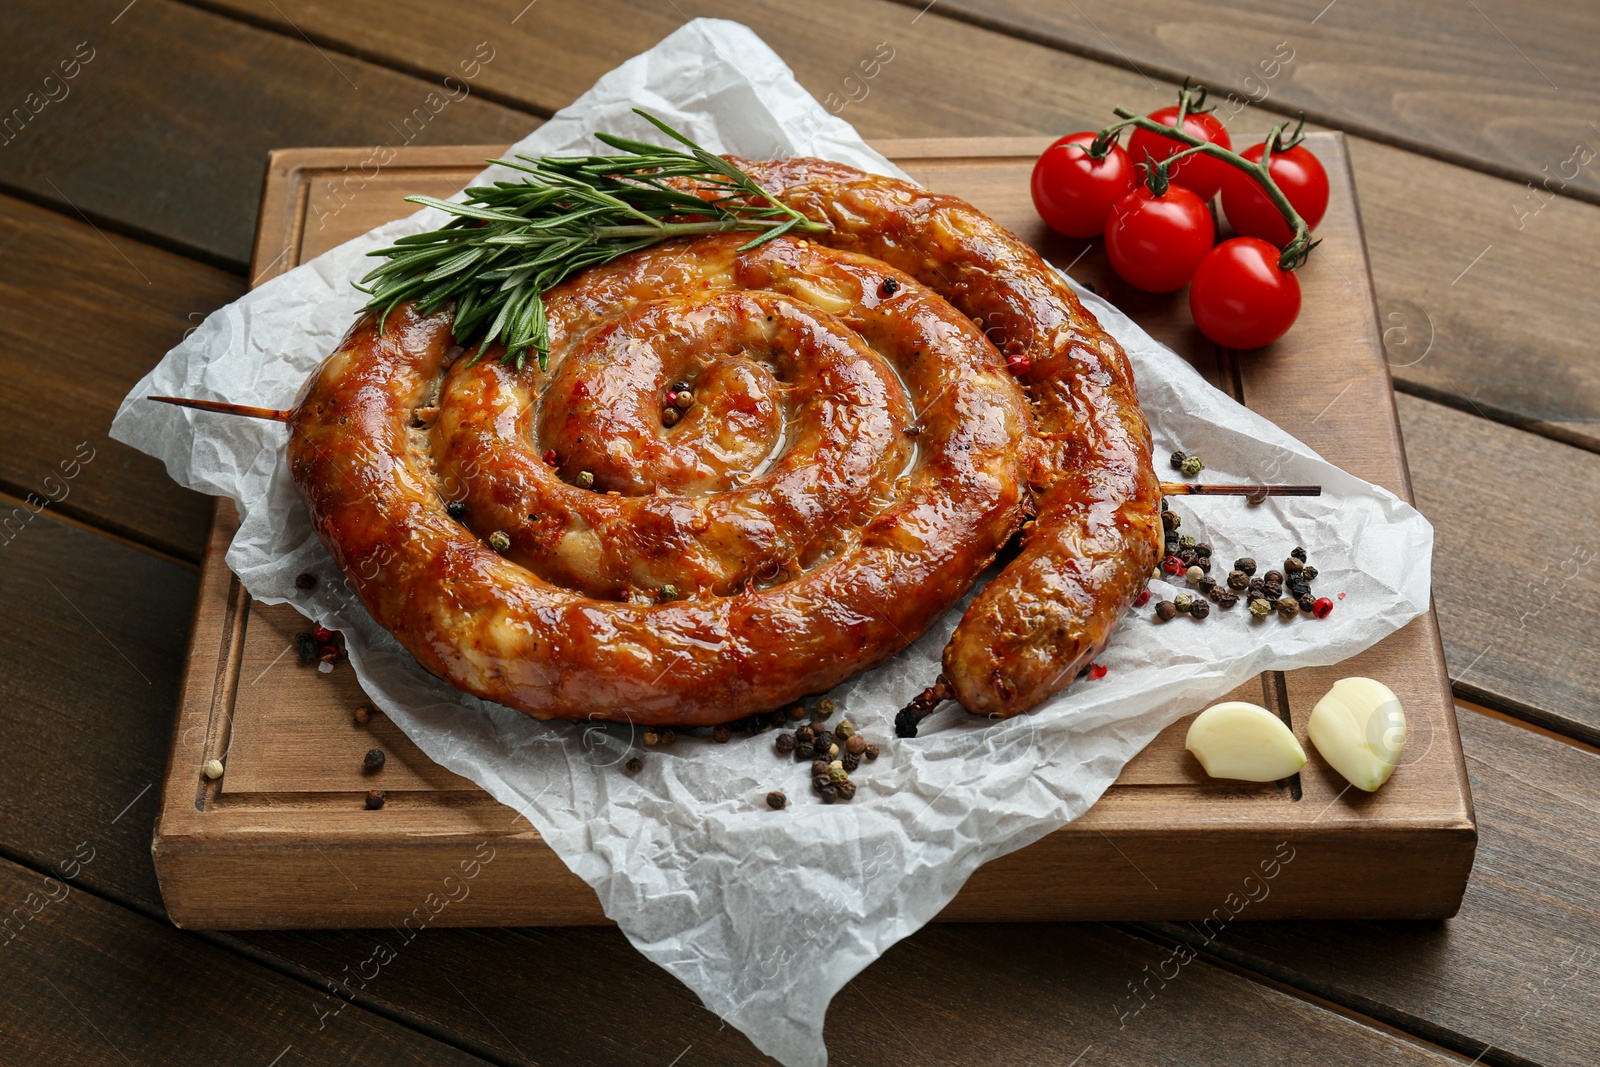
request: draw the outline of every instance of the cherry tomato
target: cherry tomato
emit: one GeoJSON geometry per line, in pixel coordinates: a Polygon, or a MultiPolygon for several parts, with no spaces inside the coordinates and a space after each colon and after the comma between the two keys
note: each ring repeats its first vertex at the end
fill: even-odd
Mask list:
{"type": "Polygon", "coordinates": [[[1041,155],[1034,167],[1031,186],[1034,203],[1042,219],[1054,230],[1066,236],[1083,238],[1101,235],[1112,206],[1137,184],[1137,172],[1123,149],[1114,143],[1103,160],[1094,160],[1085,151],[1097,136],[1094,132],[1080,132],[1061,137],[1041,155]]]}
{"type": "MultiPolygon", "coordinates": [[[[1235,169],[1223,161],[1201,154],[1179,162],[1169,174],[1171,180],[1194,191],[1205,201],[1217,194],[1226,173],[1235,169]]],[[[1129,139],[1128,154],[1133,165],[1145,163],[1147,154],[1159,162],[1190,146],[1169,137],[1136,128],[1129,139]]],[[[1222,123],[1211,112],[1186,115],[1182,130],[1193,137],[1231,150],[1231,139],[1222,123]]],[[[1170,126],[1177,121],[1178,107],[1170,106],[1151,113],[1149,118],[1170,126]]]]}
{"type": "Polygon", "coordinates": [[[1172,292],[1187,283],[1214,243],[1214,220],[1208,207],[1191,189],[1173,184],[1160,198],[1143,185],[1126,194],[1112,209],[1105,231],[1105,244],[1109,260],[1119,276],[1137,288],[1152,292],[1172,292]]]}
{"type": "Polygon", "coordinates": [[[1223,242],[1206,255],[1194,273],[1189,296],[1191,314],[1198,328],[1210,341],[1223,347],[1244,350],[1262,347],[1281,337],[1294,324],[1301,306],[1300,284],[1293,273],[1284,270],[1278,265],[1279,249],[1256,237],[1236,237],[1223,242]]]}
{"type": "MultiPolygon", "coordinates": [[[[1221,185],[1222,203],[1228,219],[1237,233],[1264,239],[1282,248],[1292,237],[1292,231],[1279,210],[1271,201],[1255,178],[1235,168],[1230,168],[1221,185]]],[[[1325,170],[1316,157],[1302,146],[1274,153],[1268,167],[1274,181],[1309,227],[1315,228],[1325,213],[1329,198],[1329,184],[1325,170]]],[[[1256,144],[1241,154],[1250,161],[1260,163],[1266,145],[1256,144]]]]}

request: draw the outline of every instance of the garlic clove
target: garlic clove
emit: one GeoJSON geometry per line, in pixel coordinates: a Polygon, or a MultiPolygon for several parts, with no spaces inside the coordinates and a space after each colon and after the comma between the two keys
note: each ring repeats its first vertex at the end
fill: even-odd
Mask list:
{"type": "Polygon", "coordinates": [[[1339,680],[1315,706],[1308,722],[1308,736],[1315,748],[1331,766],[1357,788],[1371,792],[1383,785],[1397,765],[1404,748],[1406,728],[1404,713],[1396,695],[1386,686],[1370,678],[1352,677],[1339,680]]]}
{"type": "Polygon", "coordinates": [[[1304,750],[1286,725],[1275,715],[1263,707],[1240,701],[1218,703],[1202,712],[1190,726],[1185,745],[1211,777],[1258,782],[1276,781],[1298,772],[1307,760],[1304,750]]]}

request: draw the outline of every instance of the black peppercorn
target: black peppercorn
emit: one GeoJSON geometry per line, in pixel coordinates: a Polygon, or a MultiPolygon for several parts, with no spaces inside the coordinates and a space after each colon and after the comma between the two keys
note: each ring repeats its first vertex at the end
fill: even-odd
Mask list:
{"type": "Polygon", "coordinates": [[[1298,596],[1298,605],[1301,611],[1309,614],[1314,612],[1315,604],[1315,598],[1308,594],[1298,596]]]}
{"type": "Polygon", "coordinates": [[[1155,614],[1157,618],[1164,622],[1169,621],[1175,617],[1178,612],[1176,605],[1172,602],[1163,600],[1155,607],[1155,614]]]}
{"type": "Polygon", "coordinates": [[[1230,589],[1237,590],[1243,590],[1247,588],[1249,584],[1249,577],[1241,570],[1236,569],[1230,572],[1227,579],[1227,584],[1230,589]]]}
{"type": "Polygon", "coordinates": [[[815,758],[815,749],[813,743],[809,741],[797,742],[793,752],[794,758],[796,762],[806,762],[815,758]]]}
{"type": "Polygon", "coordinates": [[[1311,591],[1310,583],[1296,576],[1290,578],[1286,584],[1288,590],[1290,594],[1298,598],[1309,594],[1311,591]]]}
{"type": "Polygon", "coordinates": [[[781,733],[776,739],[774,745],[776,752],[781,755],[791,753],[795,750],[797,743],[795,735],[787,733],[781,733]]]}
{"type": "Polygon", "coordinates": [[[863,754],[869,762],[877,760],[880,754],[880,749],[878,745],[874,744],[868,744],[865,748],[863,754]]]}
{"type": "Polygon", "coordinates": [[[1302,577],[1308,581],[1312,581],[1316,579],[1318,575],[1318,571],[1316,567],[1308,565],[1302,569],[1302,577]]]}
{"type": "Polygon", "coordinates": [[[1192,548],[1187,548],[1179,550],[1178,557],[1185,567],[1195,564],[1198,557],[1192,548]]]}
{"type": "Polygon", "coordinates": [[[1198,566],[1204,573],[1209,573],[1212,565],[1211,557],[1203,555],[1195,557],[1194,566],[1198,566]]]}
{"type": "Polygon", "coordinates": [[[810,742],[814,740],[816,735],[814,727],[809,724],[804,724],[796,728],[795,735],[798,742],[810,742]]]}
{"type": "Polygon", "coordinates": [[[1181,525],[1181,518],[1175,512],[1164,510],[1161,514],[1164,528],[1168,530],[1177,530],[1181,525]]]}
{"type": "Polygon", "coordinates": [[[1181,548],[1180,542],[1174,538],[1169,537],[1164,543],[1164,556],[1172,556],[1177,555],[1181,548]]]}
{"type": "Polygon", "coordinates": [[[832,804],[841,799],[840,789],[838,785],[830,781],[817,789],[823,803],[828,804],[832,804]]]}
{"type": "Polygon", "coordinates": [[[728,743],[731,738],[731,732],[726,725],[719,725],[713,728],[712,735],[713,740],[719,744],[723,744],[728,743]]]}
{"type": "Polygon", "coordinates": [[[855,782],[848,780],[842,782],[834,783],[832,787],[838,800],[846,802],[853,800],[856,794],[857,787],[855,782]]]}
{"type": "Polygon", "coordinates": [[[781,810],[787,805],[787,796],[781,791],[774,790],[768,793],[766,799],[767,805],[774,810],[781,810]]]}
{"type": "Polygon", "coordinates": [[[1277,583],[1281,584],[1284,578],[1283,573],[1277,570],[1269,570],[1263,576],[1264,580],[1269,583],[1277,583]]]}
{"type": "Polygon", "coordinates": [[[1253,594],[1257,594],[1261,593],[1265,584],[1263,579],[1257,577],[1248,579],[1247,587],[1247,591],[1253,594]]]}
{"type": "Polygon", "coordinates": [[[629,759],[625,765],[626,771],[631,774],[636,774],[642,769],[643,763],[640,757],[636,756],[629,759]]]}
{"type": "Polygon", "coordinates": [[[1277,599],[1283,595],[1283,588],[1282,583],[1268,580],[1263,585],[1263,593],[1272,599],[1277,599]]]}
{"type": "Polygon", "coordinates": [[[297,653],[302,663],[309,664],[317,662],[319,651],[318,645],[313,634],[308,632],[301,632],[296,634],[297,653]]]}
{"type": "Polygon", "coordinates": [[[1218,584],[1214,578],[1207,575],[1199,579],[1197,586],[1200,591],[1209,597],[1215,593],[1218,584]]]}
{"type": "Polygon", "coordinates": [[[789,706],[784,713],[790,721],[797,721],[804,720],[807,716],[807,712],[805,706],[801,703],[796,703],[789,706]]]}
{"type": "Polygon", "coordinates": [[[1257,567],[1256,561],[1252,558],[1248,557],[1241,557],[1234,562],[1234,569],[1241,571],[1248,576],[1252,576],[1255,574],[1257,567]]]}
{"type": "Polygon", "coordinates": [[[1276,606],[1279,613],[1283,618],[1288,619],[1295,617],[1299,611],[1299,605],[1294,599],[1287,597],[1281,597],[1276,602],[1276,606]]]}
{"type": "Polygon", "coordinates": [[[1226,609],[1235,606],[1239,599],[1238,594],[1223,590],[1218,590],[1215,600],[1219,607],[1226,609]]]}
{"type": "Polygon", "coordinates": [[[366,794],[365,801],[365,808],[368,810],[379,810],[384,806],[386,797],[384,791],[375,789],[370,791],[366,794]]]}
{"type": "Polygon", "coordinates": [[[1182,450],[1171,452],[1169,461],[1170,465],[1173,470],[1181,470],[1184,461],[1187,457],[1187,453],[1182,450]]]}
{"type": "Polygon", "coordinates": [[[1190,606],[1189,613],[1192,618],[1199,620],[1206,618],[1209,614],[1210,610],[1209,604],[1204,600],[1197,599],[1190,606]]]}
{"type": "Polygon", "coordinates": [[[451,500],[446,503],[446,511],[450,518],[458,521],[465,517],[467,510],[467,506],[464,500],[451,500]]]}
{"type": "Polygon", "coordinates": [[[363,767],[366,772],[373,773],[381,770],[386,762],[386,756],[382,749],[374,748],[367,752],[363,761],[363,767]]]}
{"type": "Polygon", "coordinates": [[[830,769],[830,760],[823,758],[819,755],[812,765],[811,770],[813,777],[826,777],[830,769]]]}
{"type": "Polygon", "coordinates": [[[1290,552],[1290,556],[1303,564],[1307,559],[1307,554],[1305,549],[1301,546],[1297,546],[1290,552]]]}
{"type": "Polygon", "coordinates": [[[1197,555],[1204,557],[1209,557],[1213,554],[1212,546],[1206,542],[1197,542],[1194,547],[1197,555]]]}
{"type": "Polygon", "coordinates": [[[842,765],[847,773],[853,772],[859,767],[860,761],[860,755],[847,751],[840,757],[842,765]]]}
{"type": "Polygon", "coordinates": [[[301,590],[309,590],[315,587],[317,580],[315,575],[308,573],[300,573],[295,579],[294,583],[296,587],[301,590]]]}
{"type": "Polygon", "coordinates": [[[1284,562],[1284,570],[1287,575],[1292,575],[1303,570],[1305,564],[1291,555],[1284,562]]]}

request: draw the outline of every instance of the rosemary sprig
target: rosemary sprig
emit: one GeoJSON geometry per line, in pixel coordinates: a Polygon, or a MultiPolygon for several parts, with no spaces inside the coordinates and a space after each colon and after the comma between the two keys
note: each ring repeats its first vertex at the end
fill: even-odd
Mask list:
{"type": "Polygon", "coordinates": [[[550,347],[542,293],[579,271],[673,237],[742,231],[759,234],[743,247],[749,249],[788,232],[827,232],[829,225],[812,221],[772,197],[745,172],[703,148],[646,111],[634,111],[685,148],[662,146],[603,133],[595,137],[624,154],[490,160],[528,175],[519,181],[469,188],[465,203],[424,196],[406,197],[409,202],[435,207],[455,217],[441,229],[399,238],[394,245],[368,254],[387,260],[355,285],[373,298],[362,309],[388,314],[403,301],[414,301],[426,315],[455,300],[453,332],[458,343],[484,351],[499,339],[505,346],[504,360],[522,369],[531,351],[545,369],[550,347]],[[685,178],[716,194],[709,200],[668,183],[685,178]]]}

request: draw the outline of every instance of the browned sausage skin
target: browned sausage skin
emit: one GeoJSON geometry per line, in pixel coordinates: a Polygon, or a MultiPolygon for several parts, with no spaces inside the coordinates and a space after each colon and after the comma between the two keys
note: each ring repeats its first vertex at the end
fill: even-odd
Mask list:
{"type": "Polygon", "coordinates": [[[397,308],[383,334],[365,317],[318,373],[291,421],[290,469],[319,534],[375,618],[429,670],[461,689],[539,716],[691,725],[724,722],[827,689],[906,646],[959,599],[1032,509],[1021,553],[970,607],[944,655],[945,675],[970,711],[1002,716],[1025,710],[1069,683],[1103,646],[1160,552],[1159,491],[1126,357],[1033,250],[964,202],[818,160],[742,164],[799,211],[834,224],[828,245],[782,238],[745,253],[737,235],[663,244],[587,272],[546,295],[553,347],[549,373],[457,358],[447,318],[397,308]],[[657,422],[664,393],[677,378],[694,382],[695,407],[675,426],[657,422]],[[1023,393],[995,346],[1031,357],[1023,393]]]}

